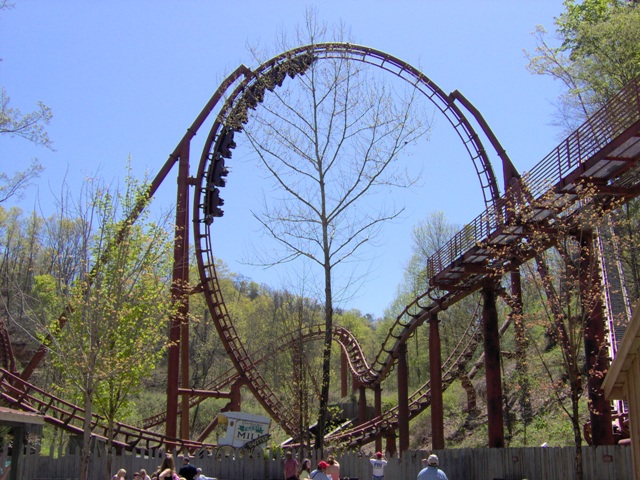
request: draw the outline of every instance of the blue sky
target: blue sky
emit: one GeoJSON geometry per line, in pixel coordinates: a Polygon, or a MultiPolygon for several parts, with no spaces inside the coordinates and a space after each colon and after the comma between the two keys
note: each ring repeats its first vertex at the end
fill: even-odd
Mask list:
{"type": "MultiPolygon", "coordinates": [[[[15,8],[0,12],[0,82],[11,98],[11,105],[25,113],[32,110],[39,99],[52,108],[54,116],[48,130],[56,151],[49,151],[17,138],[0,137],[0,170],[11,173],[26,166],[31,158],[38,157],[46,171],[18,204],[25,209],[36,207],[47,213],[63,182],[78,188],[87,176],[100,176],[109,181],[123,180],[127,158],[131,157],[135,175],[155,175],[224,77],[241,63],[256,68],[247,46],[257,44],[272,50],[279,32],[291,32],[302,22],[307,5],[316,5],[320,19],[334,25],[341,21],[351,32],[354,42],[381,50],[416,66],[447,93],[457,89],[479,109],[521,173],[528,170],[561,140],[561,132],[551,124],[559,86],[550,79],[529,74],[523,49],[534,50],[533,31],[538,23],[553,31],[553,20],[563,9],[561,0],[409,1],[275,1],[59,0],[14,0],[15,8]]],[[[481,191],[472,163],[455,151],[461,147],[428,146],[422,187],[403,198],[407,214],[383,231],[364,288],[343,306],[380,316],[393,299],[410,253],[412,227],[431,211],[442,210],[451,221],[462,225],[477,216],[484,208],[481,191]]],[[[261,234],[250,224],[248,194],[262,188],[263,179],[241,164],[241,153],[226,186],[227,202],[216,248],[217,255],[228,263],[231,270],[276,288],[289,285],[287,270],[265,270],[247,265],[248,244],[261,234]]],[[[174,175],[165,181],[153,205],[159,209],[169,206],[175,197],[174,175]]],[[[194,173],[207,130],[202,129],[192,144],[194,173]]],[[[497,178],[502,178],[496,155],[490,152],[497,178]]]]}

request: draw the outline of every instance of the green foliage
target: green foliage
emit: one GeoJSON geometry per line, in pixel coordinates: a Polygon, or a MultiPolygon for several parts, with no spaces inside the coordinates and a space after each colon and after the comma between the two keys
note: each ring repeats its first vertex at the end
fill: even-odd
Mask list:
{"type": "MultiPolygon", "coordinates": [[[[96,223],[86,246],[88,260],[80,279],[72,285],[65,299],[70,307],[64,328],[60,328],[55,320],[45,325],[47,333],[55,334],[51,349],[56,364],[64,374],[79,390],[95,396],[97,407],[112,418],[127,397],[120,392],[135,387],[148,369],[153,367],[162,353],[162,343],[166,333],[165,322],[172,310],[165,280],[169,270],[167,232],[152,223],[145,226],[124,224],[119,215],[126,217],[133,207],[142,188],[130,183],[128,191],[115,197],[106,189],[98,188],[91,195],[92,214],[96,223]],[[115,240],[124,227],[125,233],[119,243],[115,240]]],[[[50,290],[53,283],[49,280],[47,284],[50,290]]]]}
{"type": "Polygon", "coordinates": [[[619,249],[624,272],[629,290],[629,295],[631,304],[635,304],[640,298],[640,248],[638,248],[640,241],[638,237],[640,230],[640,201],[636,199],[629,202],[616,212],[614,224],[616,238],[619,243],[619,249]]]}
{"type": "Polygon", "coordinates": [[[60,293],[59,286],[56,278],[49,274],[35,275],[32,294],[39,307],[35,314],[41,317],[43,324],[49,327],[39,331],[41,341],[44,341],[44,335],[47,330],[55,328],[53,324],[63,310],[64,306],[60,293]]]}
{"type": "Polygon", "coordinates": [[[544,27],[538,27],[536,32],[537,46],[534,54],[529,55],[529,68],[533,73],[551,76],[564,84],[565,92],[560,96],[559,111],[563,124],[572,129],[640,73],[640,44],[637,40],[640,34],[640,8],[637,3],[618,0],[586,0],[579,2],[569,0],[565,2],[566,11],[555,20],[559,46],[550,41],[544,27]]]}
{"type": "MultiPolygon", "coordinates": [[[[33,247],[35,261],[28,269],[33,275],[20,281],[32,286],[29,300],[33,314],[52,332],[57,330],[56,321],[66,299],[73,300],[73,313],[58,338],[65,342],[80,341],[63,335],[73,330],[79,338],[88,338],[93,328],[100,332],[91,322],[101,316],[118,317],[119,321],[104,320],[114,331],[100,334],[100,343],[111,343],[113,347],[95,370],[95,378],[101,380],[94,390],[97,408],[108,414],[117,405],[117,418],[137,424],[164,409],[165,365],[160,366],[170,307],[165,303],[165,312],[153,310],[157,297],[167,298],[166,245],[151,234],[153,224],[131,228],[121,247],[111,249],[102,274],[96,275],[91,288],[101,287],[101,292],[89,290],[83,296],[81,287],[87,284],[91,267],[95,264],[98,241],[108,245],[122,215],[101,214],[114,227],[87,240],[86,254],[76,255],[84,262],[66,263],[73,251],[60,248],[89,226],[95,227],[101,223],[62,216],[37,222],[0,207],[0,232],[10,258],[15,257],[10,270],[18,274],[29,256],[29,245],[45,225],[60,236],[57,241],[46,241],[44,249],[33,247]],[[134,366],[131,378],[121,377],[122,368],[139,357],[146,358],[150,364],[134,366]],[[147,269],[139,256],[159,245],[165,245],[147,269]],[[115,278],[121,283],[110,287],[115,278]]],[[[308,298],[258,285],[230,271],[220,261],[216,266],[224,296],[240,337],[255,358],[266,358],[259,368],[267,383],[279,397],[304,413],[307,425],[318,407],[318,374],[321,370],[322,340],[304,343],[305,367],[297,377],[294,373],[296,347],[283,348],[280,339],[302,327],[322,322],[322,308],[308,298]],[[307,404],[299,399],[306,396],[307,404]]],[[[537,282],[537,272],[533,269],[523,271],[526,328],[530,346],[527,355],[534,416],[532,423],[526,423],[515,401],[520,393],[513,356],[503,355],[503,377],[505,384],[505,401],[511,403],[509,413],[512,417],[508,441],[510,445],[569,445],[572,440],[571,424],[559,411],[558,402],[568,399],[558,343],[548,342],[549,318],[547,301],[537,282]]],[[[190,333],[192,386],[203,389],[231,366],[201,297],[194,294],[191,299],[190,333]]],[[[444,401],[447,447],[486,446],[486,411],[482,370],[473,380],[478,396],[478,410],[466,412],[466,393],[457,380],[445,391],[444,401]]],[[[335,312],[335,322],[355,333],[370,361],[387,333],[393,317],[375,321],[354,310],[335,312]]],[[[477,307],[477,300],[471,296],[440,314],[444,358],[453,349],[477,307]]],[[[408,345],[411,387],[415,388],[428,380],[428,328],[420,327],[408,345]]],[[[192,430],[199,431],[225,406],[226,400],[208,399],[191,411],[192,430]]],[[[416,448],[429,439],[429,409],[412,421],[412,443],[416,448]]],[[[383,386],[383,411],[397,406],[397,374],[393,370],[383,386]]],[[[263,414],[262,408],[244,388],[242,410],[263,414]]],[[[64,393],[76,403],[83,403],[77,390],[56,379],[64,393]]],[[[515,343],[512,331],[508,330],[502,340],[503,351],[513,351],[515,343]]],[[[337,354],[331,365],[332,383],[340,377],[340,360],[337,354]]],[[[273,437],[283,441],[287,435],[274,425],[273,437]]],[[[580,422],[586,421],[586,401],[580,403],[580,422]]],[[[551,269],[559,271],[563,263],[553,258],[551,269]]],[[[554,285],[561,290],[561,282],[556,279],[554,285]]],[[[333,383],[332,393],[338,392],[337,384],[333,383]]],[[[367,403],[372,406],[371,391],[367,403]]],[[[109,208],[102,201],[99,208],[109,208]]],[[[76,367],[68,372],[80,372],[76,367]]]]}
{"type": "Polygon", "coordinates": [[[613,8],[621,6],[627,2],[616,0],[583,0],[578,3],[574,0],[564,0],[565,12],[556,18],[556,24],[559,35],[564,39],[562,48],[572,51],[580,48],[581,44],[579,37],[579,30],[586,24],[595,24],[606,20],[610,17],[610,13],[613,8]]]}

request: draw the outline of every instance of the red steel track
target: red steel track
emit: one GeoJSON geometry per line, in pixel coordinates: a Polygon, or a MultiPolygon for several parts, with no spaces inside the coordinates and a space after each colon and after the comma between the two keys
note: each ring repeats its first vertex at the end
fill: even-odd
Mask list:
{"type": "MultiPolygon", "coordinates": [[[[298,343],[324,338],[325,326],[319,324],[306,327],[299,331],[290,332],[279,338],[277,344],[272,344],[252,353],[253,367],[258,366],[272,357],[274,351],[280,351],[298,343]]],[[[347,355],[351,369],[355,371],[368,368],[365,357],[356,338],[345,328],[335,325],[332,330],[332,337],[347,355]]],[[[202,388],[209,392],[219,392],[229,387],[242,378],[242,374],[232,367],[202,388]]],[[[156,415],[144,420],[144,428],[150,428],[162,424],[166,419],[166,412],[161,412],[156,415]]],[[[196,394],[191,397],[189,406],[192,408],[199,404],[208,397],[196,394]]]]}
{"type": "MultiPolygon", "coordinates": [[[[636,79],[538,164],[500,196],[491,165],[477,134],[455,102],[459,95],[447,95],[423,74],[404,62],[382,52],[357,45],[332,43],[300,47],[273,58],[253,71],[241,66],[219,88],[157,176],[150,189],[151,196],[180,156],[183,144],[188,143],[222,98],[228,98],[217,112],[198,166],[192,214],[195,248],[202,290],[219,336],[234,367],[207,386],[210,391],[222,391],[241,377],[271,417],[293,438],[299,435],[296,419],[289,406],[276,396],[257,368],[264,360],[265,352],[248,352],[239,337],[224,301],[214,265],[215,236],[212,227],[216,215],[212,208],[213,179],[222,139],[231,129],[240,132],[242,128],[236,118],[243,104],[253,108],[273,83],[281,84],[284,77],[303,73],[311,62],[340,56],[372,65],[397,75],[425,94],[449,120],[465,146],[477,172],[485,199],[485,211],[456,235],[428,260],[430,283],[425,292],[411,302],[395,320],[372,363],[367,362],[355,338],[345,329],[334,327],[333,336],[347,355],[352,373],[363,386],[373,387],[383,381],[394,366],[399,350],[429,317],[481,288],[483,280],[500,272],[513,271],[540,251],[529,248],[531,236],[555,221],[574,222],[577,210],[597,206],[605,212],[617,203],[640,195],[640,83],[636,79]],[[596,190],[588,206],[580,202],[578,190],[584,183],[596,190]],[[522,215],[512,216],[508,211],[515,206],[522,215]],[[549,208],[549,194],[555,199],[553,208],[549,208]]],[[[0,395],[10,404],[31,411],[44,413],[48,422],[75,432],[81,428],[83,410],[46,393],[6,370],[0,370],[0,395]]],[[[348,425],[326,438],[328,442],[356,446],[386,436],[398,428],[398,407],[359,425],[348,425]]],[[[480,340],[475,316],[454,350],[443,363],[443,389],[452,383],[468,364],[480,340]]],[[[117,424],[117,445],[123,448],[154,448],[167,443],[194,449],[203,443],[169,438],[145,430],[117,424]]],[[[409,419],[431,405],[430,382],[426,383],[409,397],[409,419]]],[[[316,326],[301,332],[293,332],[276,348],[280,348],[300,339],[311,340],[324,334],[324,327],[316,326]]],[[[104,419],[94,416],[95,435],[106,436],[104,419]]],[[[163,413],[145,421],[146,428],[162,423],[167,416],[163,413]]],[[[5,342],[1,342],[6,366],[12,357],[5,342]]],[[[193,395],[188,406],[197,405],[205,397],[193,395]]],[[[550,233],[548,247],[556,240],[550,233]]],[[[511,164],[503,159],[503,169],[511,164]]]]}
{"type": "MultiPolygon", "coordinates": [[[[238,132],[242,130],[241,121],[247,118],[246,110],[256,106],[269,89],[273,89],[282,82],[283,71],[292,77],[305,71],[311,63],[323,58],[346,58],[376,66],[394,74],[408,82],[427,96],[446,117],[458,133],[474,164],[482,186],[486,205],[491,205],[498,199],[498,188],[491,166],[478,136],[469,122],[452,99],[423,74],[408,64],[385,53],[365,47],[347,44],[331,43],[300,47],[287,52],[266,62],[244,78],[231,92],[216,119],[207,139],[196,177],[199,183],[196,187],[193,212],[194,238],[202,288],[219,335],[236,369],[248,379],[247,385],[271,417],[291,436],[295,438],[299,436],[297,421],[292,412],[272,391],[259,372],[236,332],[223,299],[215,268],[213,223],[215,215],[210,204],[210,196],[217,193],[214,173],[219,167],[221,144],[225,139],[230,129],[238,132]]],[[[363,359],[352,359],[351,366],[358,381],[365,386],[371,386],[381,382],[393,366],[399,345],[408,339],[422,322],[411,317],[395,323],[403,328],[402,333],[390,332],[382,350],[370,367],[363,359]]]]}
{"type": "MultiPolygon", "coordinates": [[[[570,222],[578,200],[577,187],[586,181],[598,189],[592,201],[606,207],[622,196],[629,199],[638,194],[638,142],[640,111],[638,103],[638,85],[637,80],[621,92],[604,108],[563,142],[546,157],[502,197],[489,196],[486,210],[429,259],[430,287],[397,318],[374,361],[366,368],[366,362],[359,361],[352,372],[361,384],[371,386],[381,382],[393,367],[399,349],[430,316],[480,288],[484,279],[498,271],[512,271],[536,254],[534,250],[527,251],[528,232],[535,233],[552,214],[563,216],[566,222],[570,222]],[[510,219],[508,206],[519,205],[522,211],[525,203],[532,216],[510,219]],[[546,195],[553,191],[558,203],[553,212],[549,211],[546,195]],[[493,246],[503,247],[504,257],[493,258],[497,250],[493,246]]],[[[236,335],[222,298],[215,273],[211,224],[213,219],[207,216],[203,198],[207,189],[208,171],[213,168],[211,160],[216,148],[215,139],[236,101],[255,84],[257,78],[266,74],[284,59],[308,54],[310,47],[302,47],[263,65],[234,90],[211,131],[198,172],[200,186],[195,198],[194,214],[195,240],[201,278],[218,331],[239,371],[255,375],[251,383],[254,393],[266,409],[290,435],[295,436],[295,423],[256,371],[252,372],[251,359],[236,335]]],[[[381,416],[354,430],[379,431],[395,427],[387,416],[381,416]]],[[[483,159],[482,167],[476,170],[485,173],[489,185],[495,185],[495,177],[480,145],[471,159],[483,159]]],[[[364,48],[357,53],[368,59],[370,55],[391,72],[392,58],[364,48]]],[[[425,81],[432,90],[431,95],[445,102],[443,113],[454,111],[451,100],[430,82],[425,81]]],[[[410,412],[418,412],[421,401],[429,396],[418,393],[412,397],[410,412]]],[[[337,54],[332,45],[313,51],[314,57],[337,54]]],[[[411,68],[403,64],[401,75],[413,75],[411,68]]],[[[420,74],[416,74],[416,85],[425,78],[420,74]]],[[[550,237],[549,246],[556,240],[550,237]]]]}
{"type": "MultiPolygon", "coordinates": [[[[47,392],[24,381],[18,376],[11,373],[4,369],[0,369],[0,397],[11,406],[27,411],[44,415],[46,422],[75,434],[81,435],[83,431],[84,409],[63,400],[47,392]]],[[[168,440],[178,446],[191,451],[198,448],[206,448],[216,446],[208,444],[179,439],[168,439],[166,436],[121,423],[116,422],[114,426],[114,447],[130,450],[135,448],[149,450],[164,448],[168,440]]],[[[105,441],[108,433],[107,420],[93,413],[92,418],[92,435],[105,441]]]]}

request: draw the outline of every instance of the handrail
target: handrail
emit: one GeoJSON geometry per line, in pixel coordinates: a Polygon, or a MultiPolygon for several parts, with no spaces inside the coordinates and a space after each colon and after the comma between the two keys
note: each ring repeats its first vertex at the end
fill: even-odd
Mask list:
{"type": "MultiPolygon", "coordinates": [[[[523,184],[522,190],[528,192],[534,200],[539,199],[562,181],[573,171],[579,168],[606,145],[632,125],[640,120],[640,76],[631,82],[548,154],[526,174],[519,182],[523,184]]],[[[507,217],[506,206],[517,199],[516,189],[511,188],[492,206],[487,207],[484,211],[457,233],[427,260],[427,273],[429,278],[435,277],[454,262],[459,257],[484,240],[504,224],[507,217]]]]}

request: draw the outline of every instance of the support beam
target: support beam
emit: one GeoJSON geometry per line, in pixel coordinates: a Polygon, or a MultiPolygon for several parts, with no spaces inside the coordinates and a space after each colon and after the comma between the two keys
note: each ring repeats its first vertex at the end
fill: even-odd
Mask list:
{"type": "MultiPolygon", "coordinates": [[[[379,417],[382,413],[382,408],[381,395],[382,389],[380,384],[376,384],[374,388],[374,416],[379,417]]],[[[375,445],[376,451],[382,451],[382,437],[377,437],[375,441],[375,445]]]]}
{"type": "Polygon", "coordinates": [[[495,283],[490,281],[484,284],[482,291],[484,301],[482,318],[483,322],[485,365],[486,374],[488,427],[489,448],[504,448],[504,435],[500,357],[500,343],[496,302],[497,292],[495,283]]]}
{"type": "Polygon", "coordinates": [[[407,351],[406,343],[402,343],[398,350],[398,404],[399,444],[400,456],[409,449],[409,417],[408,394],[408,374],[407,351]]]}
{"type": "MultiPolygon", "coordinates": [[[[181,218],[179,226],[182,231],[181,247],[179,252],[181,256],[179,266],[181,278],[181,289],[180,319],[181,323],[180,334],[180,362],[181,388],[186,389],[190,388],[189,331],[189,259],[189,178],[189,168],[190,142],[184,142],[181,149],[178,177],[178,187],[181,203],[176,204],[183,210],[178,214],[181,218]]],[[[190,438],[190,394],[181,395],[181,411],[180,438],[186,440],[190,438]]]]}
{"type": "Polygon", "coordinates": [[[605,324],[602,288],[598,272],[597,252],[595,252],[592,229],[579,232],[579,239],[581,247],[580,270],[580,289],[582,310],[585,323],[584,336],[584,344],[588,374],[588,391],[592,441],[595,446],[614,444],[611,411],[611,403],[605,399],[602,382],[609,367],[608,352],[605,331],[605,324]]]}
{"type": "Polygon", "coordinates": [[[366,392],[366,388],[360,384],[359,389],[358,414],[358,424],[364,424],[367,420],[367,409],[366,392]]]}
{"type": "Polygon", "coordinates": [[[530,398],[530,389],[528,371],[527,351],[528,343],[523,318],[522,286],[520,268],[515,271],[511,272],[511,290],[510,313],[514,326],[516,345],[516,371],[518,372],[519,396],[518,404],[520,405],[522,417],[526,426],[532,417],[532,410],[530,398]]]}
{"type": "MultiPolygon", "coordinates": [[[[188,195],[189,153],[188,142],[184,142],[180,151],[176,207],[176,223],[174,235],[174,259],[171,294],[173,299],[178,305],[177,312],[171,320],[169,335],[167,387],[167,411],[165,435],[170,438],[177,438],[178,394],[178,387],[188,388],[188,361],[186,368],[187,378],[181,382],[179,376],[185,377],[185,372],[180,370],[181,358],[183,354],[181,348],[182,333],[183,325],[187,320],[189,309],[188,296],[186,290],[188,286],[188,195]]],[[[182,414],[181,431],[181,436],[188,435],[188,395],[184,395],[187,400],[186,409],[182,414]],[[183,431],[185,420],[187,424],[187,432],[183,431]]],[[[175,445],[167,443],[167,449],[173,449],[175,445]]]]}
{"type": "Polygon", "coordinates": [[[385,449],[386,452],[390,457],[395,455],[397,451],[396,438],[395,434],[394,433],[390,433],[389,435],[385,437],[386,448],[385,449]]]}
{"type": "Polygon", "coordinates": [[[345,351],[341,349],[341,397],[345,398],[344,397],[348,396],[348,380],[349,368],[348,359],[347,355],[345,351]]]}
{"type": "Polygon", "coordinates": [[[430,373],[431,399],[431,415],[432,437],[432,449],[437,450],[444,449],[444,424],[443,401],[442,374],[441,345],[439,330],[439,321],[436,313],[430,315],[429,324],[429,351],[430,373]]]}
{"type": "Polygon", "coordinates": [[[240,412],[242,403],[241,391],[241,387],[244,385],[244,381],[240,380],[234,383],[231,388],[230,411],[235,411],[240,412]]]}

